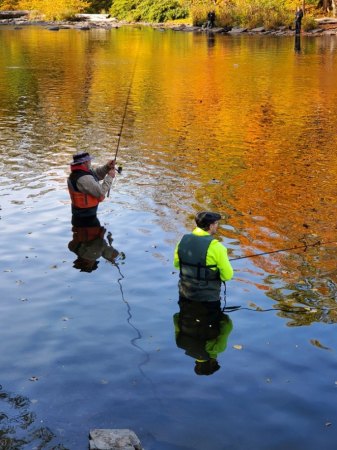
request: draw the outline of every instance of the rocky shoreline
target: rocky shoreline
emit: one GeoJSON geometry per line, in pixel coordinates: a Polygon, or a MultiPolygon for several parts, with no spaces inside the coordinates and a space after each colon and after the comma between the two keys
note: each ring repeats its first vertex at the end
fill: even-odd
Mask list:
{"type": "MultiPolygon", "coordinates": [[[[171,30],[182,32],[188,32],[210,34],[219,34],[238,35],[242,34],[257,35],[285,36],[294,35],[295,31],[284,26],[280,27],[275,30],[267,30],[263,27],[259,27],[251,29],[247,28],[232,27],[216,27],[212,29],[185,24],[175,25],[162,23],[158,24],[148,23],[132,23],[121,21],[111,17],[107,14],[77,14],[74,20],[70,21],[50,21],[28,20],[28,11],[2,11],[0,14],[0,26],[12,26],[16,29],[26,26],[40,26],[48,29],[51,31],[58,31],[64,29],[76,29],[80,30],[103,29],[109,30],[125,26],[148,26],[161,31],[171,30]]],[[[308,32],[302,31],[301,35],[317,36],[328,35],[337,35],[337,19],[331,18],[322,18],[316,20],[318,27],[308,32]]]]}

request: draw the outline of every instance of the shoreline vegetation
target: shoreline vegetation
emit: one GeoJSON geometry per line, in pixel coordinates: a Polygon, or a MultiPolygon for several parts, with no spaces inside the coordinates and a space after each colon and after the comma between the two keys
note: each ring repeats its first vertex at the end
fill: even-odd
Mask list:
{"type": "Polygon", "coordinates": [[[285,35],[292,34],[297,26],[303,34],[337,34],[337,0],[58,0],[51,2],[44,0],[0,0],[0,25],[13,24],[17,26],[28,24],[44,24],[55,29],[68,27],[84,29],[99,28],[112,28],[129,25],[148,26],[162,30],[171,29],[178,31],[205,32],[215,34],[228,34],[256,33],[285,35]]]}
{"type": "MultiPolygon", "coordinates": [[[[143,22],[139,21],[135,22],[123,20],[118,20],[112,17],[108,14],[76,14],[69,20],[63,20],[59,21],[55,20],[50,21],[37,18],[31,19],[30,11],[0,11],[0,26],[12,26],[16,29],[27,26],[40,26],[48,29],[52,31],[58,31],[64,29],[76,29],[84,31],[94,29],[104,29],[108,30],[125,26],[146,26],[163,31],[168,30],[209,34],[221,34],[238,35],[240,34],[286,36],[292,35],[296,32],[292,27],[283,25],[279,26],[274,29],[268,29],[262,26],[253,28],[233,26],[206,28],[203,25],[199,26],[186,22],[182,23],[170,21],[159,23],[143,22]]],[[[324,17],[315,19],[316,27],[306,31],[302,30],[301,35],[337,35],[337,19],[328,17],[324,17]]]]}

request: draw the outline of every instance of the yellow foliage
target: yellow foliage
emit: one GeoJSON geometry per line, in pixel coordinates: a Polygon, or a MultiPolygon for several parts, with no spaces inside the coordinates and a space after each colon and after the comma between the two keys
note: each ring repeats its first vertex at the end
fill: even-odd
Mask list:
{"type": "Polygon", "coordinates": [[[4,0],[0,2],[0,10],[5,11],[14,11],[19,9],[18,6],[18,0],[4,0]]]}
{"type": "Polygon", "coordinates": [[[82,12],[89,6],[88,2],[84,0],[53,0],[52,2],[48,0],[19,0],[18,5],[19,9],[27,10],[32,11],[41,15],[46,19],[51,20],[60,20],[69,18],[73,16],[74,14],[82,12]]]}

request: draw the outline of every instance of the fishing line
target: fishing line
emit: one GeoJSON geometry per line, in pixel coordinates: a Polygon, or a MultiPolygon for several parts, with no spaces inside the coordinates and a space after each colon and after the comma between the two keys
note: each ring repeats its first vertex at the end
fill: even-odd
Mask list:
{"type": "Polygon", "coordinates": [[[131,311],[131,307],[129,303],[125,298],[122,283],[124,276],[121,271],[118,263],[112,261],[112,265],[116,267],[120,276],[117,280],[120,289],[122,300],[127,306],[127,322],[130,326],[136,333],[136,337],[132,338],[130,342],[132,346],[133,346],[144,354],[145,358],[137,366],[139,371],[145,380],[149,382],[153,391],[155,397],[160,404],[161,402],[156,391],[156,388],[151,378],[147,376],[142,367],[149,363],[150,359],[149,353],[136,343],[136,341],[142,339],[143,337],[140,331],[131,321],[133,317],[131,311]]]}
{"type": "Polygon", "coordinates": [[[243,307],[240,305],[235,306],[231,306],[227,307],[225,306],[222,308],[223,312],[229,313],[234,312],[241,310],[247,310],[255,312],[261,312],[280,311],[293,314],[311,314],[315,313],[319,311],[323,311],[328,312],[328,311],[337,310],[337,307],[329,307],[331,308],[323,307],[307,307],[309,306],[301,307],[296,308],[298,309],[288,308],[270,308],[266,309],[258,308],[256,309],[247,307],[243,307]]]}
{"type": "MultiPolygon", "coordinates": [[[[332,308],[320,307],[298,307],[298,309],[281,308],[257,309],[240,306],[242,305],[230,306],[226,307],[226,286],[224,282],[224,307],[222,308],[223,312],[231,313],[240,310],[248,310],[256,312],[260,312],[281,311],[289,313],[313,313],[319,311],[324,311],[337,310],[337,308],[331,307],[332,308]]],[[[337,241],[330,241],[324,242],[318,241],[312,244],[305,243],[303,246],[297,246],[265,252],[244,256],[229,259],[229,261],[235,261],[237,260],[255,257],[293,250],[302,249],[306,251],[308,247],[312,247],[333,244],[337,243],[337,241]]]]}
{"type": "MultiPolygon", "coordinates": [[[[132,71],[129,85],[123,113],[120,128],[118,135],[118,137],[115,154],[113,161],[116,162],[117,156],[120,146],[121,139],[123,132],[124,125],[127,113],[128,106],[134,79],[139,53],[139,43],[138,41],[138,46],[137,48],[136,55],[132,71]]],[[[121,173],[122,169],[121,165],[117,170],[118,173],[121,173]]],[[[110,193],[110,189],[109,188],[107,196],[109,197],[110,193]]]]}
{"type": "Polygon", "coordinates": [[[256,257],[266,255],[273,254],[281,252],[290,251],[304,248],[304,251],[306,251],[308,247],[322,246],[324,245],[333,244],[337,243],[337,241],[332,241],[324,242],[318,241],[312,244],[307,244],[307,243],[301,246],[297,246],[270,251],[255,254],[237,257],[235,258],[230,258],[229,261],[234,261],[243,259],[256,257]]]}

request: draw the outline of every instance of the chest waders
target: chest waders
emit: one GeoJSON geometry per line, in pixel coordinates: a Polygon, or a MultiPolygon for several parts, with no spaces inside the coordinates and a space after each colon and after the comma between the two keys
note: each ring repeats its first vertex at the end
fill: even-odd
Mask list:
{"type": "Polygon", "coordinates": [[[220,300],[221,282],[219,271],[216,265],[206,265],[206,257],[209,246],[213,240],[213,237],[209,235],[203,236],[197,236],[193,234],[186,234],[179,243],[178,252],[180,268],[179,293],[181,297],[195,301],[211,302],[220,300]]]}

